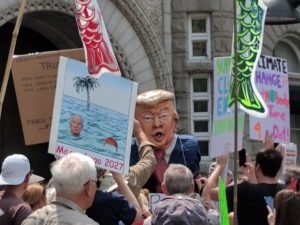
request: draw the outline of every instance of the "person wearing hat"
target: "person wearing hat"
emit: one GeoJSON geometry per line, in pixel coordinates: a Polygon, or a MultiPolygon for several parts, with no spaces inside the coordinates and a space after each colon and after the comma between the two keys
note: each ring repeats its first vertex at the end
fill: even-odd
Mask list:
{"type": "Polygon", "coordinates": [[[43,178],[37,175],[33,175],[30,167],[30,163],[27,157],[21,154],[14,154],[5,158],[2,164],[2,168],[0,178],[0,186],[5,186],[3,194],[0,201],[0,208],[4,214],[0,218],[0,224],[11,225],[20,225],[32,212],[30,205],[23,200],[22,197],[29,183],[33,183],[38,182],[43,180],[43,178]]]}
{"type": "MultiPolygon", "coordinates": [[[[175,133],[177,124],[179,119],[175,106],[174,94],[168,91],[157,89],[138,94],[136,105],[135,118],[139,121],[144,132],[148,140],[156,146],[156,148],[154,152],[157,164],[150,179],[142,177],[141,180],[145,181],[145,187],[151,192],[161,192],[161,184],[163,180],[163,176],[169,164],[173,163],[180,164],[187,166],[193,173],[199,171],[201,158],[197,139],[191,135],[179,135],[175,133]]],[[[132,166],[138,163],[140,157],[138,151],[139,141],[133,138],[131,149],[130,164],[132,166]]]]}

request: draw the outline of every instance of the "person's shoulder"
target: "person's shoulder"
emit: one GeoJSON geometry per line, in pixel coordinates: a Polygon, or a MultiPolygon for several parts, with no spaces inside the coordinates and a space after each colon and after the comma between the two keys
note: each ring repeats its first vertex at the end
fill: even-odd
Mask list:
{"type": "MultiPolygon", "coordinates": [[[[238,192],[246,192],[250,189],[255,187],[256,185],[257,184],[253,184],[247,181],[243,181],[245,182],[242,182],[237,185],[238,187],[238,192]]],[[[234,187],[233,183],[232,185],[226,187],[226,191],[228,192],[232,192],[233,194],[234,187]]]]}
{"type": "Polygon", "coordinates": [[[197,140],[196,137],[190,134],[176,134],[178,138],[179,138],[183,141],[196,141],[197,140]]]}
{"type": "Polygon", "coordinates": [[[48,213],[49,215],[49,209],[51,206],[52,205],[47,205],[40,209],[38,209],[30,214],[23,222],[22,225],[28,225],[35,224],[39,224],[38,220],[39,221],[44,220],[46,217],[48,213]]]}
{"type": "Polygon", "coordinates": [[[193,198],[189,196],[181,194],[175,194],[173,195],[167,196],[163,199],[161,201],[158,205],[160,205],[160,207],[166,207],[170,206],[171,203],[177,206],[182,205],[188,206],[191,205],[199,205],[199,203],[202,207],[202,204],[200,200],[198,199],[193,198]]]}
{"type": "Polygon", "coordinates": [[[187,134],[179,134],[181,135],[176,134],[177,136],[177,140],[176,145],[180,144],[183,148],[183,149],[196,150],[198,151],[199,145],[198,147],[198,142],[195,136],[187,134]]]}
{"type": "Polygon", "coordinates": [[[95,205],[100,206],[98,205],[106,207],[102,204],[110,204],[108,205],[119,203],[122,201],[127,201],[127,200],[124,196],[124,195],[118,192],[104,192],[100,190],[97,190],[95,196],[93,204],[93,206],[95,205]]]}
{"type": "Polygon", "coordinates": [[[153,215],[153,219],[156,221],[164,220],[181,222],[184,224],[195,224],[196,220],[198,224],[202,224],[203,221],[207,221],[207,216],[206,211],[200,200],[192,198],[189,196],[177,194],[176,195],[168,196],[159,203],[156,208],[153,215]]]}

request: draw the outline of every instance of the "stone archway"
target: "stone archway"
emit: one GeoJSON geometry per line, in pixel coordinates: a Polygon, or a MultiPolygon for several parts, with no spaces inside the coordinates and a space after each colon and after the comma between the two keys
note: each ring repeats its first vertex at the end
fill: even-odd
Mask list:
{"type": "MultiPolygon", "coordinates": [[[[114,50],[120,66],[124,72],[124,76],[139,83],[139,92],[156,88],[161,88],[173,91],[172,77],[169,70],[163,47],[147,17],[139,6],[138,3],[132,0],[128,1],[112,0],[114,1],[104,0],[97,0],[100,4],[107,29],[110,34],[114,50]]],[[[27,9],[22,25],[33,29],[46,37],[60,49],[74,48],[82,46],[77,31],[74,27],[75,21],[73,17],[73,2],[66,0],[36,0],[34,1],[29,1],[27,9]]],[[[2,4],[0,12],[0,26],[7,22],[16,18],[18,13],[19,3],[14,2],[12,3],[7,2],[2,4]]]]}

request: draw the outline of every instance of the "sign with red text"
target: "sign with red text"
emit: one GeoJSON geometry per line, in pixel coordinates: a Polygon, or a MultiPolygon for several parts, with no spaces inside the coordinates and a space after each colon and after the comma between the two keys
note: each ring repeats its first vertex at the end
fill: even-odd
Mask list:
{"type": "Polygon", "coordinates": [[[250,139],[258,140],[262,141],[267,130],[271,133],[273,138],[275,142],[280,143],[290,143],[290,115],[289,92],[288,74],[287,61],[284,59],[261,55],[258,63],[258,67],[255,74],[255,80],[256,86],[264,100],[268,108],[268,113],[266,118],[260,118],[249,116],[250,139]]]}
{"type": "Polygon", "coordinates": [[[125,174],[128,173],[131,148],[131,142],[133,126],[133,121],[137,91],[137,83],[121,77],[113,76],[108,72],[98,78],[89,76],[87,69],[85,64],[75,60],[61,57],[59,64],[53,113],[52,122],[48,152],[60,157],[68,154],[72,152],[77,152],[89,156],[94,159],[97,167],[125,174]]]}
{"type": "Polygon", "coordinates": [[[290,144],[282,144],[282,152],[283,156],[282,169],[282,174],[286,174],[287,169],[291,168],[292,167],[296,166],[297,162],[297,145],[293,143],[288,143],[290,144]]]}
{"type": "Polygon", "coordinates": [[[53,108],[59,57],[61,55],[76,59],[81,61],[85,61],[83,49],[72,49],[70,50],[66,50],[46,52],[24,55],[14,56],[12,66],[12,74],[17,100],[22,126],[24,136],[25,144],[30,145],[48,142],[49,140],[53,108]]]}
{"type": "MultiPolygon", "coordinates": [[[[213,157],[219,156],[229,152],[234,152],[234,110],[229,111],[228,106],[229,87],[230,71],[231,57],[219,57],[214,59],[214,105],[213,122],[213,126],[211,140],[211,152],[210,156],[213,157]]],[[[238,109],[238,150],[242,149],[242,143],[244,127],[244,121],[245,115],[244,111],[238,109]]]]}

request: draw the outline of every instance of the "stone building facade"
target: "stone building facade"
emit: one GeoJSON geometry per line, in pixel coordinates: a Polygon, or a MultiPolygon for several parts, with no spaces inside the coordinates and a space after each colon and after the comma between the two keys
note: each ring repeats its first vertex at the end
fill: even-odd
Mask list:
{"type": "MultiPolygon", "coordinates": [[[[180,120],[178,127],[178,133],[192,133],[199,139],[199,143],[203,157],[202,164],[210,163],[210,154],[209,143],[212,124],[213,76],[213,58],[220,56],[230,56],[233,24],[233,0],[98,0],[113,46],[117,59],[125,77],[134,80],[139,83],[139,92],[156,88],[161,88],[174,91],[180,120]]],[[[82,46],[78,33],[73,13],[73,0],[29,0],[23,20],[17,47],[16,54],[22,54],[39,51],[76,48],[82,46]],[[34,37],[41,42],[41,46],[34,42],[30,37],[34,37]]],[[[289,78],[291,89],[291,115],[292,141],[300,144],[300,124],[298,119],[300,112],[297,96],[300,92],[300,25],[265,26],[263,54],[286,58],[290,64],[289,78]]],[[[6,155],[14,151],[25,152],[34,160],[45,155],[47,150],[47,145],[25,146],[24,144],[12,80],[10,79],[7,93],[4,104],[0,127],[0,138],[1,160],[6,155]]],[[[16,0],[2,0],[0,4],[0,49],[8,51],[9,41],[9,33],[14,25],[17,15],[20,2],[16,0]]],[[[7,56],[2,51],[0,69],[3,75],[7,56]]],[[[255,144],[249,142],[249,149],[256,148],[255,144]]],[[[48,155],[46,160],[51,161],[48,155]]]]}

